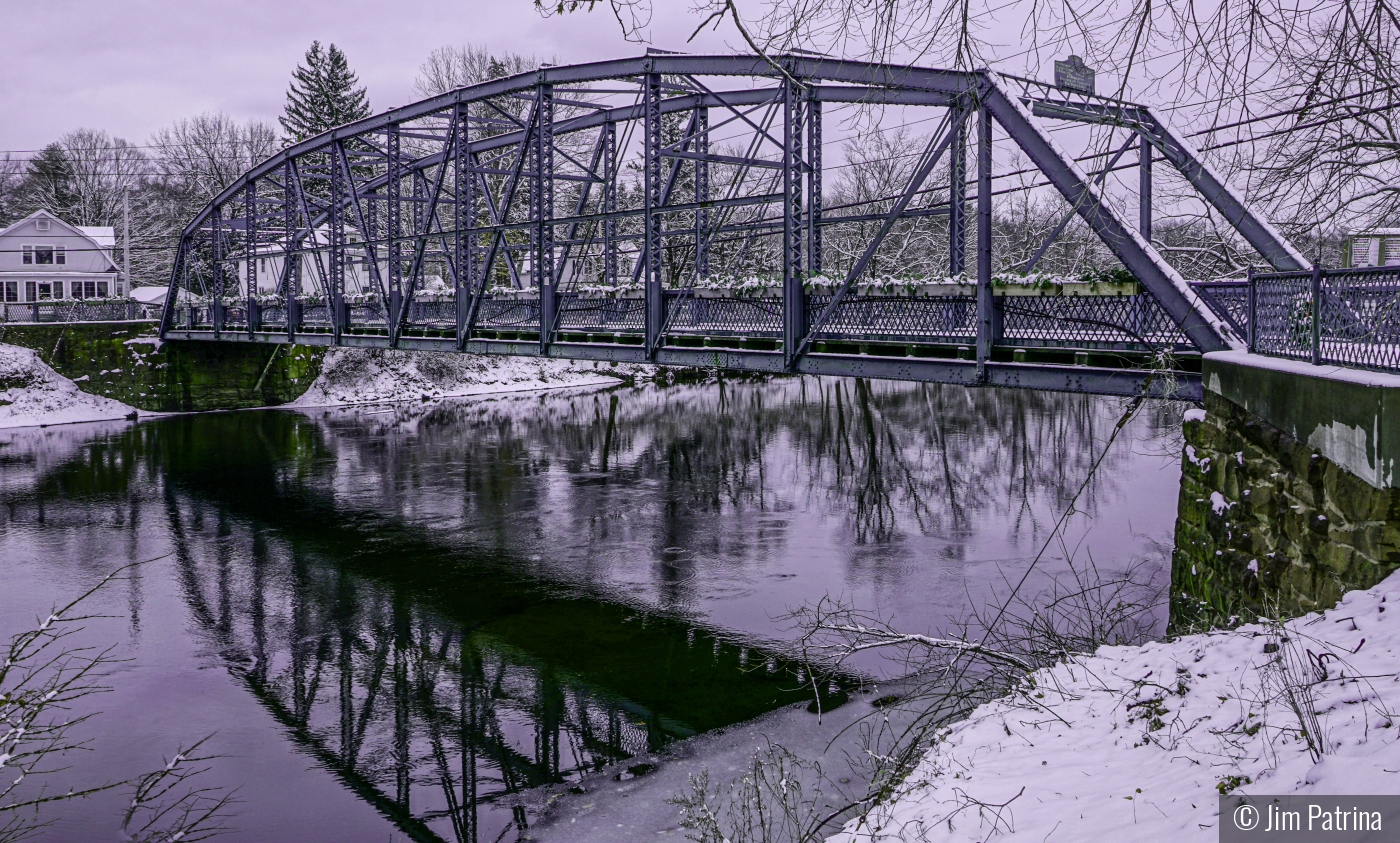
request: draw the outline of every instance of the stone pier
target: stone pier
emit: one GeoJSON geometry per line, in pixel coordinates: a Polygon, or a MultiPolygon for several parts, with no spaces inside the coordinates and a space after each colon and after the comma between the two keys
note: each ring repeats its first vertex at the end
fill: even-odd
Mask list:
{"type": "Polygon", "coordinates": [[[1335,604],[1345,591],[1373,586],[1400,565],[1400,377],[1276,360],[1238,353],[1207,354],[1203,373],[1205,412],[1188,413],[1172,581],[1172,627],[1179,631],[1279,614],[1294,615],[1335,604]]]}

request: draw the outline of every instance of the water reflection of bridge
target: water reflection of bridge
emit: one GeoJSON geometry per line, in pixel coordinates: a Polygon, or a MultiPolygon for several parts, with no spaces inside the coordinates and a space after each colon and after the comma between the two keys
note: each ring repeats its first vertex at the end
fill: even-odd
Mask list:
{"type": "Polygon", "coordinates": [[[163,338],[469,351],[1131,394],[1144,389],[1199,398],[1199,353],[1242,346],[1241,338],[1153,244],[1153,195],[1178,194],[1235,229],[1262,262],[1282,271],[1308,268],[1307,259],[1233,192],[1150,107],[994,73],[883,65],[792,55],[773,65],[756,57],[656,55],[529,72],[450,92],[308,138],[252,169],[212,201],[183,232],[162,324],[163,338]],[[823,200],[823,126],[872,105],[902,111],[938,127],[892,193],[832,206],[823,200]],[[1026,157],[1063,205],[1063,222],[1041,241],[1006,246],[993,233],[996,177],[995,135],[1026,157]],[[1075,219],[1128,271],[1123,284],[1072,290],[1007,290],[993,284],[994,258],[1013,275],[1057,258],[1060,236],[1075,219]],[[896,289],[866,284],[890,266],[893,255],[904,276],[896,289]],[[1137,153],[1136,177],[1125,181],[1111,173],[1130,150],[1137,153]],[[1061,146],[1072,138],[1089,140],[1082,158],[1061,146]],[[1077,161],[1110,158],[1092,177],[1077,161]],[[1178,369],[1171,378],[1149,378],[1153,366],[1178,369]],[[1050,137],[1051,123],[1083,131],[1050,137]],[[964,284],[913,283],[946,277],[966,279],[964,284]]]}
{"type": "Polygon", "coordinates": [[[811,697],[788,663],[688,623],[576,593],[551,593],[548,585],[509,575],[510,560],[482,558],[465,549],[444,546],[352,511],[339,510],[342,526],[333,533],[295,528],[310,513],[284,495],[273,504],[285,513],[277,520],[237,504],[245,488],[220,496],[166,494],[165,508],[189,605],[201,627],[217,641],[231,670],[283,725],[296,743],[415,839],[495,840],[510,826],[526,828],[528,790],[570,782],[613,762],[709,728],[749,719],[784,703],[811,697]]]}
{"type": "Polygon", "coordinates": [[[112,501],[125,524],[157,524],[170,537],[186,605],[237,680],[283,725],[290,740],[415,839],[494,839],[503,829],[527,820],[531,788],[569,783],[587,770],[679,737],[752,718],[800,695],[790,668],[769,649],[685,619],[695,606],[697,555],[722,563],[781,554],[786,537],[776,523],[752,533],[725,528],[751,512],[815,509],[842,513],[854,544],[887,544],[921,530],[958,536],[979,518],[1033,518],[1044,502],[1063,502],[1116,414],[1104,399],[1051,393],[797,379],[772,382],[617,392],[442,403],[371,416],[336,410],[319,419],[278,411],[174,418],[112,431],[36,467],[36,482],[5,491],[9,520],[63,522],[66,500],[112,501]],[[642,600],[601,593],[587,562],[606,563],[619,545],[650,565],[651,589],[642,600]],[[540,549],[571,544],[583,550],[534,558],[540,549]],[[549,506],[567,491],[569,507],[549,506]]]}

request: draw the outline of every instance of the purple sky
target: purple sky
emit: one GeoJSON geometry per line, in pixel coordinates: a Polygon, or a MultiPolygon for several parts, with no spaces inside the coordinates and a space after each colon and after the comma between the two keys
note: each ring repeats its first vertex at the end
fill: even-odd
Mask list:
{"type": "MultiPolygon", "coordinates": [[[[219,4],[190,0],[51,0],[4,3],[5,44],[0,61],[0,150],[35,150],[75,127],[99,128],[135,143],[145,143],[153,131],[184,116],[219,110],[239,119],[256,118],[274,121],[282,109],[289,76],[313,39],[339,44],[368,90],[372,108],[377,111],[418,99],[411,88],[419,66],[430,51],[445,44],[478,43],[493,49],[555,57],[563,63],[639,54],[646,46],[625,41],[615,20],[602,11],[542,20],[529,0],[409,0],[391,1],[242,0],[219,4]]],[[[662,0],[651,29],[651,43],[664,48],[729,52],[737,37],[710,36],[687,47],[685,40],[697,22],[683,0],[662,0]]]]}

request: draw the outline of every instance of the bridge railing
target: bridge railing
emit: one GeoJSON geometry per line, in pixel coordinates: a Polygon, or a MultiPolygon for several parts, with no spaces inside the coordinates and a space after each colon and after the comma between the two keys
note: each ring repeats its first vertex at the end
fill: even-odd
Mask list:
{"type": "Polygon", "coordinates": [[[106,300],[90,302],[78,299],[52,301],[0,303],[0,323],[55,323],[151,320],[160,318],[160,306],[144,305],[133,300],[106,300]]]}
{"type": "Polygon", "coordinates": [[[1309,362],[1315,365],[1329,364],[1363,369],[1400,373],[1400,266],[1353,269],[1317,269],[1310,272],[1252,273],[1243,286],[1245,305],[1245,331],[1252,352],[1309,362]]]}
{"type": "MultiPolygon", "coordinates": [[[[1010,291],[995,298],[1000,344],[1021,347],[1072,348],[1144,351],[1191,349],[1190,340],[1149,293],[1106,295],[1047,295],[1010,291]]],[[[845,297],[814,336],[818,341],[946,345],[975,343],[977,333],[977,302],[973,295],[854,295],[845,297]]],[[[783,302],[780,297],[705,294],[670,289],[665,298],[666,335],[781,340],[783,302]]],[[[645,332],[645,301],[639,297],[612,297],[563,293],[554,330],[564,334],[641,335],[645,332]]],[[[476,332],[538,333],[540,326],[540,299],[523,292],[512,296],[488,296],[482,300],[475,324],[476,332]]],[[[292,309],[282,303],[259,307],[256,331],[285,332],[290,311],[301,313],[294,332],[331,332],[335,320],[332,305],[308,298],[292,309]]],[[[452,331],[456,323],[456,303],[449,295],[440,300],[410,302],[404,327],[452,331]]],[[[387,333],[387,310],[381,303],[346,304],[345,329],[387,333]]],[[[207,304],[180,305],[172,323],[181,328],[212,330],[214,309],[207,304]]],[[[249,331],[249,309],[240,302],[224,306],[222,330],[249,331]]],[[[810,295],[807,302],[807,323],[815,324],[832,299],[830,295],[810,295]]]]}

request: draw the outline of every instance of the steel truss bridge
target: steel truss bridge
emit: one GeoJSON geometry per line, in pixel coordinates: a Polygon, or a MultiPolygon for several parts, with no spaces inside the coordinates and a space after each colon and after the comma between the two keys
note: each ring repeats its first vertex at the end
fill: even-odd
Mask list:
{"type": "Polygon", "coordinates": [[[290,147],[244,174],[205,207],[182,233],[161,326],[162,338],[472,352],[995,385],[1115,394],[1200,395],[1199,354],[1244,346],[1237,329],[1212,296],[1198,293],[1152,244],[1153,173],[1170,175],[1231,225],[1275,271],[1309,270],[1309,262],[1216,175],[1186,141],[1144,105],[1074,92],[986,70],[956,71],[790,55],[778,57],[657,55],[550,68],[465,87],[343,126],[290,147]],[[994,131],[1004,135],[1064,201],[1065,216],[1022,269],[1035,265],[1077,215],[1137,281],[1110,292],[1014,295],[994,285],[994,131]],[[823,117],[869,107],[901,109],[936,127],[895,195],[843,205],[824,202],[823,117]],[[933,233],[920,252],[963,283],[874,290],[870,284],[901,232],[920,226],[933,233]],[[1051,132],[1075,124],[1127,138],[1098,173],[1085,172],[1051,132]],[[1109,195],[1108,175],[1130,151],[1138,157],[1135,209],[1109,195]]]}

